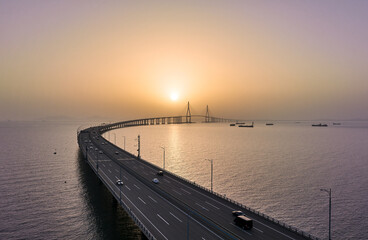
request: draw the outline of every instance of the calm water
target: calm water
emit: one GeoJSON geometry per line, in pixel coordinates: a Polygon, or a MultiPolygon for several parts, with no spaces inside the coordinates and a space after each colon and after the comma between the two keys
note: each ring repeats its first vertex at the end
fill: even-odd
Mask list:
{"type": "MultiPolygon", "coordinates": [[[[332,226],[334,239],[368,239],[368,122],[345,122],[340,126],[331,126],[327,128],[313,128],[310,122],[280,122],[271,127],[259,122],[254,129],[231,127],[227,124],[203,124],[147,126],[115,130],[117,144],[123,148],[125,135],[126,149],[136,155],[137,135],[141,136],[141,157],[147,159],[159,166],[163,166],[163,145],[166,150],[166,169],[209,188],[210,188],[210,162],[204,159],[214,159],[214,190],[264,213],[323,238],[328,237],[328,194],[320,191],[320,188],[332,188],[332,226]]],[[[115,134],[110,134],[111,141],[115,142],[115,134]]]]}
{"type": "MultiPolygon", "coordinates": [[[[312,128],[309,123],[278,123],[274,126],[268,127],[258,123],[254,129],[230,127],[226,124],[167,125],[121,129],[115,131],[117,144],[123,147],[125,137],[127,150],[135,154],[137,134],[141,135],[142,157],[162,167],[162,146],[166,147],[166,165],[167,169],[184,177],[210,188],[210,163],[204,159],[209,158],[214,160],[214,190],[247,205],[320,237],[326,237],[328,224],[328,196],[320,188],[333,188],[333,197],[332,226],[334,239],[368,239],[368,123],[360,122],[346,122],[341,126],[322,128],[312,128]]],[[[80,157],[76,140],[76,132],[81,123],[34,122],[1,122],[0,127],[0,239],[142,239],[142,234],[120,207],[115,206],[107,189],[98,182],[94,174],[80,157]],[[53,154],[56,148],[57,154],[53,154]]],[[[115,136],[110,132],[110,138],[113,143],[115,136]]]]}
{"type": "Polygon", "coordinates": [[[103,185],[99,182],[90,168],[80,158],[76,138],[76,133],[79,123],[31,122],[2,122],[0,126],[1,145],[0,143],[0,239],[141,239],[141,234],[139,230],[121,208],[113,204],[113,197],[103,185]],[[56,148],[57,154],[53,154],[56,148]]]}

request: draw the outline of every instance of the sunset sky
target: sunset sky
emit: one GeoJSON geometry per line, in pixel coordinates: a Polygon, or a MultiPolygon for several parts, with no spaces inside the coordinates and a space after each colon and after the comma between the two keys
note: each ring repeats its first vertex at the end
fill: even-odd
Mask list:
{"type": "Polygon", "coordinates": [[[184,114],[187,101],[193,106],[193,113],[204,114],[207,103],[212,114],[221,117],[249,119],[368,119],[368,0],[351,0],[299,1],[285,0],[255,1],[156,1],[11,1],[0,0],[0,120],[28,120],[54,117],[123,119],[184,114]]]}

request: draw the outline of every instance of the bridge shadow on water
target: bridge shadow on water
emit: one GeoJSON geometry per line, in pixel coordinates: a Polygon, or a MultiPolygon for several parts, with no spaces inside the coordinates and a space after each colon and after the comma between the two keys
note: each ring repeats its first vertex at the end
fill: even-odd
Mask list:
{"type": "Polygon", "coordinates": [[[143,240],[147,239],[144,235],[131,219],[129,216],[117,202],[109,191],[99,179],[85,160],[82,152],[78,150],[77,168],[80,185],[82,189],[81,194],[85,202],[86,210],[87,221],[90,225],[90,233],[91,239],[130,239],[134,240],[139,239],[143,240]]]}

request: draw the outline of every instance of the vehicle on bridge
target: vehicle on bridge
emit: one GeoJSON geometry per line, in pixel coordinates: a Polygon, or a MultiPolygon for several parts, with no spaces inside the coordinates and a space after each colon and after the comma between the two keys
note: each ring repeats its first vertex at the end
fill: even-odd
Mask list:
{"type": "Polygon", "coordinates": [[[160,172],[157,172],[158,177],[159,176],[163,176],[164,175],[163,171],[158,171],[160,172]]]}
{"type": "Polygon", "coordinates": [[[116,181],[116,184],[119,185],[123,185],[124,184],[122,180],[121,181],[120,179],[116,181]]]}
{"type": "Polygon", "coordinates": [[[241,216],[237,216],[234,220],[235,224],[240,227],[244,229],[251,229],[253,226],[253,220],[243,215],[239,215],[241,216]]]}
{"type": "Polygon", "coordinates": [[[232,212],[233,216],[238,217],[236,216],[246,215],[241,211],[234,211],[232,212]]]}
{"type": "Polygon", "coordinates": [[[159,182],[160,181],[156,178],[155,177],[152,181],[153,183],[158,184],[159,182]]]}

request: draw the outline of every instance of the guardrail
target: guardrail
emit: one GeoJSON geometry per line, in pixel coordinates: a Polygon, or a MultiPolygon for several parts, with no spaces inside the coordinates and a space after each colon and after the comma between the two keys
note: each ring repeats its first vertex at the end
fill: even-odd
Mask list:
{"type": "MultiPolygon", "coordinates": [[[[167,170],[164,171],[186,182],[203,190],[213,194],[222,199],[234,204],[247,210],[263,218],[281,226],[304,237],[307,237],[313,240],[322,240],[315,236],[297,228],[287,224],[274,218],[267,215],[247,206],[229,198],[221,194],[211,190],[198,184],[193,181],[187,179],[167,170]]],[[[105,128],[107,125],[101,125],[95,126],[92,128],[97,128],[100,134],[117,128],[113,127],[116,124],[108,124],[108,130],[105,128]],[[102,127],[102,130],[98,129],[102,127]]],[[[124,150],[123,151],[135,158],[159,169],[165,170],[157,166],[134,155],[124,150]]],[[[137,120],[129,120],[131,121],[126,121],[118,123],[120,125],[127,124],[127,127],[132,127],[128,124],[137,120]]],[[[134,126],[140,126],[146,124],[131,125],[134,126]]],[[[116,147],[118,146],[113,145],[116,147]]]]}
{"type": "Polygon", "coordinates": [[[116,200],[118,201],[125,211],[131,218],[140,229],[145,236],[150,240],[157,240],[154,236],[145,226],[126,204],[122,201],[120,199],[110,186],[104,179],[101,175],[97,173],[97,171],[93,165],[88,159],[88,151],[81,147],[80,139],[79,138],[79,133],[78,135],[78,145],[79,145],[82,152],[85,157],[87,162],[98,177],[104,184],[109,190],[116,200]]]}

